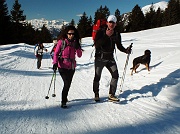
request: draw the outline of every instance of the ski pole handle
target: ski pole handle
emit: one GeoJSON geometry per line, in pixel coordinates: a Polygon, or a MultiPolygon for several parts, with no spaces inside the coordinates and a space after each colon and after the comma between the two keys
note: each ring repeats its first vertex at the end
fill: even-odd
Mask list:
{"type": "Polygon", "coordinates": [[[128,47],[131,49],[133,44],[132,42],[131,45],[128,47]]]}
{"type": "Polygon", "coordinates": [[[133,42],[132,44],[131,42],[131,46],[130,44],[128,48],[127,46],[126,52],[129,56],[131,54],[131,50],[133,42]]]}

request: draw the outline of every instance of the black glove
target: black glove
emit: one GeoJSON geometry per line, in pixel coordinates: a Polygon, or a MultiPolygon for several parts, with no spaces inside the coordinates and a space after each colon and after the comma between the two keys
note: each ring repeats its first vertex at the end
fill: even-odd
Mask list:
{"type": "Polygon", "coordinates": [[[129,48],[126,48],[126,52],[127,54],[131,54],[131,48],[127,47],[129,48]]]}
{"type": "Polygon", "coordinates": [[[131,50],[132,46],[130,46],[126,48],[126,52],[127,54],[131,54],[132,48],[131,50]]]}
{"type": "Polygon", "coordinates": [[[80,44],[76,42],[73,44],[73,45],[75,49],[77,49],[81,48],[80,44]]]}
{"type": "Polygon", "coordinates": [[[58,65],[58,63],[56,63],[53,65],[53,69],[55,73],[56,72],[58,65]]]}

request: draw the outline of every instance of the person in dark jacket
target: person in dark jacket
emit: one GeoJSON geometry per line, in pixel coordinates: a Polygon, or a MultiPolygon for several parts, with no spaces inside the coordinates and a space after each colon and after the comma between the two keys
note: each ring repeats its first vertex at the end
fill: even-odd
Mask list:
{"type": "Polygon", "coordinates": [[[39,42],[36,48],[35,49],[35,55],[37,59],[37,68],[38,70],[41,66],[41,62],[43,57],[43,51],[46,51],[47,53],[47,49],[43,46],[43,43],[39,42]]]}
{"type": "Polygon", "coordinates": [[[108,99],[111,101],[119,101],[118,97],[115,96],[115,94],[117,86],[119,76],[116,62],[115,61],[113,54],[114,54],[115,44],[119,50],[127,54],[131,53],[131,48],[124,48],[121,43],[121,38],[120,33],[116,32],[115,28],[117,19],[114,15],[110,15],[107,20],[107,27],[104,28],[99,30],[98,31],[95,38],[94,42],[96,51],[95,52],[95,64],[94,62],[95,70],[95,74],[93,82],[93,91],[95,95],[94,101],[95,100],[96,102],[100,101],[99,94],[99,83],[101,76],[102,71],[105,66],[109,71],[110,72],[112,77],[111,79],[109,93],[108,99]]]}

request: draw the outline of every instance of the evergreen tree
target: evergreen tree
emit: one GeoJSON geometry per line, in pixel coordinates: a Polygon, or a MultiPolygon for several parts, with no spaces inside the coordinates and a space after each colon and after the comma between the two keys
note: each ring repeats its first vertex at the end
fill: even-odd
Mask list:
{"type": "MultiPolygon", "coordinates": [[[[66,25],[64,25],[64,21],[63,20],[63,24],[58,35],[57,36],[57,40],[59,40],[63,37],[60,36],[64,34],[66,25]]],[[[71,24],[70,23],[70,25],[71,25],[71,24]]]]}
{"type": "Polygon", "coordinates": [[[52,40],[51,34],[48,29],[47,29],[45,25],[43,25],[43,26],[40,33],[41,35],[40,34],[41,40],[40,41],[44,43],[48,43],[53,41],[52,40]]]}
{"type": "Polygon", "coordinates": [[[110,14],[110,12],[108,8],[107,7],[106,5],[103,9],[102,4],[99,9],[97,9],[96,13],[95,11],[94,24],[95,24],[98,19],[107,19],[107,18],[110,14]]]}
{"type": "Polygon", "coordinates": [[[27,26],[23,28],[25,28],[24,32],[25,31],[23,34],[24,39],[24,43],[30,44],[34,44],[38,42],[39,41],[34,39],[37,39],[35,37],[36,33],[35,35],[35,30],[33,28],[31,24],[27,24],[27,26]]]}
{"type": "Polygon", "coordinates": [[[73,18],[69,24],[70,25],[75,26],[75,22],[73,18]]]}
{"type": "Polygon", "coordinates": [[[65,29],[66,25],[64,24],[64,20],[63,22],[63,26],[62,24],[61,31],[63,31],[65,29]]]}
{"type": "Polygon", "coordinates": [[[163,16],[163,12],[159,7],[158,10],[157,9],[155,17],[156,19],[156,27],[158,27],[162,26],[163,16]]]}
{"type": "Polygon", "coordinates": [[[168,6],[166,10],[165,9],[165,13],[164,18],[165,16],[164,20],[164,24],[167,25],[171,25],[175,24],[180,23],[180,3],[179,5],[180,1],[178,0],[171,0],[168,2],[168,6]]]}
{"type": "Polygon", "coordinates": [[[89,18],[89,22],[88,20],[90,26],[94,25],[93,24],[93,21],[91,15],[89,18]]]}
{"type": "Polygon", "coordinates": [[[23,10],[21,10],[21,4],[19,4],[18,0],[15,0],[15,2],[11,11],[11,19],[13,23],[14,32],[13,30],[14,36],[14,43],[16,43],[21,42],[24,37],[22,35],[24,31],[23,32],[24,28],[22,27],[26,25],[25,20],[26,20],[26,16],[24,15],[23,14],[23,10]]]}
{"type": "Polygon", "coordinates": [[[23,10],[21,10],[21,4],[19,4],[18,0],[15,0],[15,2],[13,6],[13,10],[12,8],[11,13],[12,21],[16,23],[19,23],[24,24],[22,23],[26,20],[26,16],[24,15],[23,14],[23,10]]]}
{"type": "Polygon", "coordinates": [[[123,26],[122,19],[120,13],[121,12],[117,9],[116,8],[115,15],[117,19],[117,23],[116,28],[118,32],[123,32],[123,26]]]}
{"type": "Polygon", "coordinates": [[[35,31],[34,40],[35,44],[39,42],[40,40],[41,42],[41,30],[37,29],[35,31]]]}
{"type": "Polygon", "coordinates": [[[88,17],[87,17],[85,12],[84,12],[80,19],[78,24],[77,27],[78,30],[81,38],[86,37],[90,34],[88,33],[90,28],[91,28],[91,23],[90,25],[89,21],[88,17]]]}
{"type": "Polygon", "coordinates": [[[6,5],[5,0],[1,0],[0,3],[0,45],[4,44],[11,43],[10,40],[11,42],[11,31],[10,33],[11,29],[11,25],[10,18],[8,11],[7,4],[6,5]]]}
{"type": "Polygon", "coordinates": [[[144,20],[145,20],[143,12],[142,13],[141,8],[137,5],[133,8],[132,12],[129,17],[129,23],[126,29],[128,31],[134,31],[132,32],[136,31],[139,31],[144,29],[144,20]]]}
{"type": "Polygon", "coordinates": [[[93,23],[91,15],[88,20],[87,33],[86,35],[87,37],[92,36],[92,27],[93,23]]]}
{"type": "Polygon", "coordinates": [[[156,13],[154,9],[154,5],[152,4],[150,8],[150,11],[146,13],[145,18],[145,29],[155,28],[156,26],[156,22],[157,18],[156,17],[156,13]]]}

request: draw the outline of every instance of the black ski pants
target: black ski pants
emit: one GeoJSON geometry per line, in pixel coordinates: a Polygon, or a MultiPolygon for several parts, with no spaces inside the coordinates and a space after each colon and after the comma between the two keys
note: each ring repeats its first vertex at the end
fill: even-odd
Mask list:
{"type": "Polygon", "coordinates": [[[64,86],[62,92],[62,101],[60,102],[65,103],[67,102],[67,98],[68,94],[71,84],[73,76],[75,72],[75,70],[71,69],[58,68],[61,78],[62,77],[64,84],[64,86]]]}
{"type": "Polygon", "coordinates": [[[93,83],[93,92],[95,93],[99,93],[99,83],[101,76],[102,71],[105,66],[109,71],[112,77],[111,79],[109,93],[110,94],[116,95],[115,94],[117,88],[117,84],[119,76],[118,72],[117,65],[114,59],[110,60],[105,60],[98,58],[96,58],[95,61],[95,75],[93,83]]]}
{"type": "Polygon", "coordinates": [[[43,56],[44,55],[38,55],[37,60],[37,68],[39,69],[41,67],[41,63],[43,56]]]}

